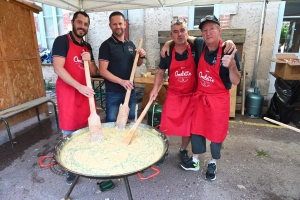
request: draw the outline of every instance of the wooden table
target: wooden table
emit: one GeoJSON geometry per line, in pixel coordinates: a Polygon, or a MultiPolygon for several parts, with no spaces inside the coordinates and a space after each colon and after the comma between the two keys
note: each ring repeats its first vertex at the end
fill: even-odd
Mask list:
{"type": "MultiPolygon", "coordinates": [[[[154,84],[154,78],[150,78],[146,77],[148,78],[142,77],[140,78],[134,78],[134,83],[145,84],[154,84]]],[[[164,85],[163,83],[164,86],[168,86],[168,81],[164,81],[164,85]]]]}
{"type": "Polygon", "coordinates": [[[100,77],[91,77],[92,86],[96,94],[95,95],[95,99],[96,101],[100,101],[100,107],[98,108],[97,106],[97,109],[102,109],[105,110],[105,92],[104,83],[104,79],[100,77]],[[98,81],[98,85],[96,87],[95,82],[98,81]]]}
{"type": "MultiPolygon", "coordinates": [[[[137,84],[145,84],[144,93],[142,104],[142,108],[144,108],[148,102],[149,100],[149,95],[153,87],[154,82],[154,78],[146,77],[148,78],[143,77],[141,78],[134,78],[134,83],[137,84]]],[[[101,89],[100,90],[100,96],[98,99],[96,96],[96,100],[100,100],[100,104],[102,109],[105,109],[104,100],[105,102],[105,95],[103,95],[103,93],[104,87],[103,89],[104,82],[104,78],[100,77],[91,77],[92,84],[94,89],[97,90],[101,89]],[[99,81],[99,83],[98,87],[95,87],[94,84],[95,81],[99,81]]],[[[166,91],[168,88],[168,81],[165,81],[163,85],[165,89],[161,89],[159,92],[157,99],[158,103],[162,105],[163,105],[166,95],[166,91]]]]}
{"type": "MultiPolygon", "coordinates": [[[[145,78],[143,77],[141,78],[134,78],[134,83],[143,84],[154,84],[154,78],[147,78],[149,77],[145,78]]],[[[104,80],[104,78],[92,77],[91,78],[92,81],[96,81],[103,82],[104,80]]],[[[164,84],[164,86],[168,86],[168,81],[165,81],[164,84]]]]}
{"type": "MultiPolygon", "coordinates": [[[[154,78],[152,78],[146,77],[148,78],[143,77],[141,78],[134,78],[134,83],[137,84],[145,84],[144,90],[144,94],[142,104],[142,106],[140,107],[144,108],[148,102],[149,100],[149,95],[153,88],[154,80],[154,78]]],[[[161,105],[163,105],[164,102],[166,97],[166,92],[168,88],[168,81],[164,81],[164,83],[163,85],[165,89],[161,89],[158,94],[157,98],[157,102],[161,105]]]]}

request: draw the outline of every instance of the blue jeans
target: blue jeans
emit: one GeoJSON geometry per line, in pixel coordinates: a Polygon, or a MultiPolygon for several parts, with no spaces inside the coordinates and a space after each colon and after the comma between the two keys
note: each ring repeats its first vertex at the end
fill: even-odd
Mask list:
{"type": "MultiPolygon", "coordinates": [[[[123,104],[125,98],[126,92],[106,92],[106,122],[116,122],[118,113],[119,111],[120,104],[123,104]]],[[[134,88],[131,92],[129,103],[129,107],[130,109],[128,118],[129,120],[133,120],[135,119],[136,101],[136,95],[135,90],[134,88]]]]}
{"type": "Polygon", "coordinates": [[[68,135],[74,132],[75,131],[77,130],[69,131],[65,130],[61,130],[62,134],[67,135],[68,135]]]}

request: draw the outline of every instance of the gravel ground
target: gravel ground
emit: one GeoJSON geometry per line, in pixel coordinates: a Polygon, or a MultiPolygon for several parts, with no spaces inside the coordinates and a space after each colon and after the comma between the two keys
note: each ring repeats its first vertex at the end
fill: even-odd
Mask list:
{"type": "MultiPolygon", "coordinates": [[[[222,157],[218,164],[217,180],[213,181],[204,180],[207,164],[210,159],[209,145],[207,148],[208,152],[200,156],[201,168],[198,172],[184,170],[180,168],[178,150],[180,143],[180,139],[175,137],[170,140],[169,156],[164,165],[158,167],[161,171],[159,175],[151,179],[145,180],[139,180],[136,174],[128,177],[133,199],[156,200],[190,200],[213,199],[238,200],[245,199],[300,200],[299,184],[300,172],[300,136],[297,132],[270,124],[260,119],[252,119],[238,115],[230,121],[230,128],[228,137],[225,141],[221,152],[222,157]]],[[[50,168],[42,168],[39,164],[39,156],[52,155],[54,147],[61,138],[61,135],[56,127],[54,115],[50,113],[50,116],[20,132],[14,141],[16,142],[14,152],[10,146],[10,142],[0,145],[0,199],[10,200],[21,199],[35,200],[46,199],[62,199],[70,188],[65,182],[65,177],[61,174],[65,172],[57,165],[55,174],[50,168]]],[[[84,200],[96,199],[107,200],[122,200],[128,199],[124,179],[113,179],[116,186],[112,191],[100,192],[97,183],[103,180],[89,179],[81,176],[70,196],[71,199],[84,200]]],[[[145,176],[151,174],[150,168],[144,172],[145,176]]],[[[100,110],[100,116],[104,119],[104,112],[100,110]]]]}

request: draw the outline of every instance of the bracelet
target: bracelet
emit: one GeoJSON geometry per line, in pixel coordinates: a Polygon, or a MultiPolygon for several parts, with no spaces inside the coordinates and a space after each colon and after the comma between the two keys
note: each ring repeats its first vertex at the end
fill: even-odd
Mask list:
{"type": "Polygon", "coordinates": [[[144,55],[143,57],[139,57],[139,58],[144,59],[145,57],[144,55]]]}

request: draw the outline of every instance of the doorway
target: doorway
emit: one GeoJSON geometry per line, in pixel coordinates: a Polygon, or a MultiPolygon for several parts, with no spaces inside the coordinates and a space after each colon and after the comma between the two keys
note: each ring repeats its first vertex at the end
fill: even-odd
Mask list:
{"type": "Polygon", "coordinates": [[[284,14],[283,19],[281,26],[281,29],[280,38],[278,42],[278,53],[293,53],[300,57],[300,47],[299,49],[300,41],[300,2],[286,2],[284,14]]]}
{"type": "MultiPolygon", "coordinates": [[[[300,46],[299,48],[300,42],[300,1],[295,2],[282,2],[280,3],[278,19],[277,30],[274,47],[273,56],[274,58],[278,53],[282,53],[295,54],[300,59],[300,46]]],[[[272,75],[269,75],[270,84],[269,85],[269,90],[268,94],[267,99],[271,99],[275,92],[275,88],[274,86],[276,78],[272,75]]],[[[270,71],[275,71],[275,63],[271,61],[271,66],[270,71]]]]}

